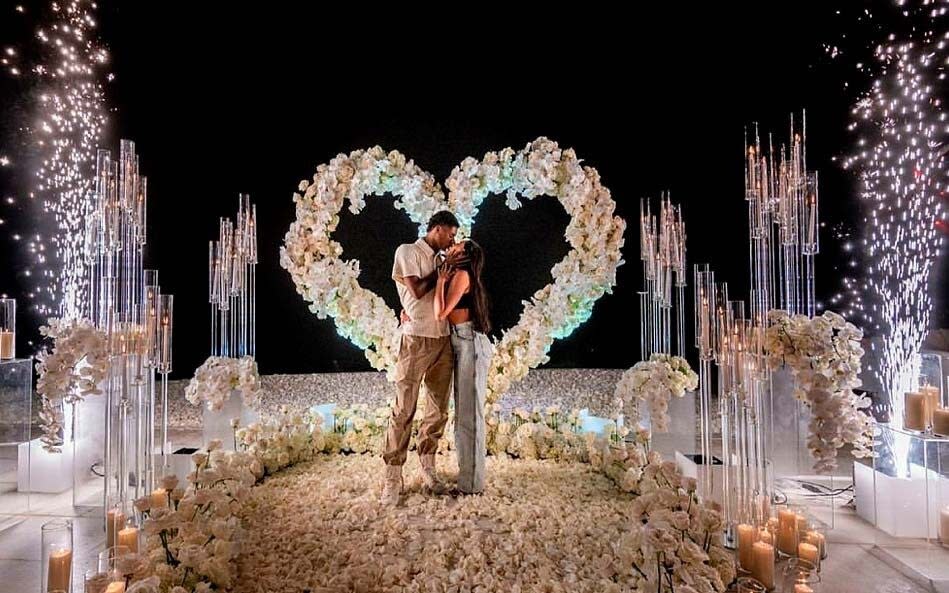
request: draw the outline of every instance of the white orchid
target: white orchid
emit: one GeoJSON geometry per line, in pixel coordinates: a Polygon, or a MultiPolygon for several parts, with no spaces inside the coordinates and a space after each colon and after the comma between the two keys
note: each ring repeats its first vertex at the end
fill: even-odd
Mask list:
{"type": "Polygon", "coordinates": [[[235,390],[239,392],[245,405],[255,406],[262,392],[260,378],[255,359],[250,356],[235,358],[211,356],[199,367],[185,389],[185,397],[190,403],[200,406],[203,402],[209,410],[220,411],[235,390]]]}
{"type": "Polygon", "coordinates": [[[872,418],[861,410],[870,406],[869,398],[858,396],[853,390],[861,384],[859,373],[864,352],[860,344],[863,332],[838,314],[827,310],[820,316],[811,318],[803,315],[790,315],[783,311],[776,310],[769,313],[769,324],[765,337],[765,348],[772,368],[787,367],[795,380],[794,396],[809,406],[811,413],[807,445],[815,461],[814,469],[819,473],[827,473],[836,468],[837,450],[846,445],[851,445],[855,457],[867,457],[872,455],[872,418]]]}
{"type": "Polygon", "coordinates": [[[640,402],[644,402],[649,406],[652,428],[657,432],[667,432],[670,419],[668,412],[669,401],[674,397],[682,397],[686,392],[695,390],[698,384],[698,377],[684,358],[664,354],[653,354],[648,361],[642,361],[623,373],[615,388],[614,396],[616,413],[623,414],[625,425],[636,427],[641,419],[640,402]]]}
{"type": "Polygon", "coordinates": [[[53,341],[52,349],[45,349],[38,354],[36,367],[38,375],[36,388],[42,402],[40,417],[43,434],[42,441],[44,449],[51,452],[60,452],[62,447],[63,405],[76,403],[90,396],[101,394],[99,386],[108,374],[109,352],[108,336],[87,320],[66,320],[50,318],[47,326],[40,327],[40,333],[53,341]]]}

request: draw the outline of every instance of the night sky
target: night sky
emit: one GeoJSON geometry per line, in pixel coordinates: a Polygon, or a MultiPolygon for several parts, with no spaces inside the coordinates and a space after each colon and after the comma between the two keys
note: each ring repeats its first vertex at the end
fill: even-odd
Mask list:
{"type": "MultiPolygon", "coordinates": [[[[258,360],[262,373],[368,370],[363,353],[337,335],[331,322],[311,315],[278,262],[278,249],[294,214],[291,196],[298,182],[338,153],[376,145],[401,151],[442,181],[463,158],[510,146],[518,149],[537,136],[549,136],[598,169],[627,223],[625,258],[616,289],[596,304],[592,320],[552,348],[550,367],[629,367],[639,359],[638,298],[641,273],[636,222],[639,200],[666,190],[684,207],[690,264],[708,262],[739,295],[747,291],[747,216],[743,193],[743,129],[757,121],[779,139],[786,138],[789,113],[808,109],[808,165],[820,171],[823,232],[816,290],[823,303],[840,288],[841,248],[830,232],[838,223],[859,224],[854,178],[830,159],[848,150],[846,123],[853,94],[842,87],[840,66],[828,64],[821,46],[847,30],[825,2],[650,3],[607,14],[564,3],[514,18],[507,7],[472,5],[455,15],[438,7],[419,13],[377,9],[366,3],[341,11],[305,10],[292,3],[260,3],[248,9],[234,3],[104,2],[100,32],[113,55],[109,101],[114,110],[106,136],[116,150],[119,137],[135,139],[150,184],[148,267],[158,267],[163,291],[176,294],[176,375],[187,378],[209,353],[209,307],[207,303],[207,244],[216,234],[218,217],[235,215],[238,192],[249,192],[258,206],[260,233],[258,360]]],[[[568,218],[554,198],[539,198],[512,213],[499,198],[486,201],[472,234],[488,251],[487,279],[497,327],[514,325],[523,300],[550,281],[549,268],[567,252],[562,236],[568,218]]],[[[389,275],[395,246],[413,239],[416,230],[387,198],[371,198],[358,218],[345,211],[337,235],[346,256],[360,259],[363,286],[376,290],[394,307],[398,301],[389,275]]],[[[9,147],[17,124],[29,108],[29,89],[6,80],[0,83],[0,131],[9,147]]],[[[0,291],[17,294],[24,281],[17,273],[20,247],[0,228],[3,257],[0,291]]],[[[5,2],[0,32],[5,38],[22,33],[5,2]]],[[[13,173],[0,171],[0,191],[22,193],[13,173]]],[[[935,322],[946,323],[940,300],[935,322]]]]}

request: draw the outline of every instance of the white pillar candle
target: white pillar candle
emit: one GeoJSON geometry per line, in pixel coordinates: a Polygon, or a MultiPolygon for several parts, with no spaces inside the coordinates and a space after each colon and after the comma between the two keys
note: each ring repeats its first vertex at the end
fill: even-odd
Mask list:
{"type": "Polygon", "coordinates": [[[932,424],[934,433],[943,436],[949,436],[949,408],[938,408],[933,411],[933,419],[932,424]]]}
{"type": "Polygon", "coordinates": [[[817,547],[821,558],[826,558],[826,539],[825,535],[817,531],[809,531],[805,540],[809,543],[817,547]]]}
{"type": "Polygon", "coordinates": [[[15,355],[15,350],[14,346],[15,342],[15,334],[11,331],[0,331],[0,359],[13,359],[15,355]]]}
{"type": "Polygon", "coordinates": [[[794,589],[793,593],[814,593],[814,590],[808,584],[799,583],[794,585],[794,589]]]}
{"type": "Polygon", "coordinates": [[[138,527],[130,526],[123,529],[118,532],[118,545],[127,547],[133,553],[138,554],[138,527]]]}
{"type": "Polygon", "coordinates": [[[753,565],[752,576],[768,589],[774,589],[774,565],[775,559],[773,546],[763,542],[757,542],[753,544],[753,565]]]}
{"type": "Polygon", "coordinates": [[[72,551],[68,549],[58,549],[50,552],[48,559],[47,586],[47,591],[55,591],[59,590],[66,591],[70,591],[70,581],[72,565],[72,551]]]}
{"type": "Polygon", "coordinates": [[[168,494],[166,490],[162,488],[154,490],[151,494],[151,508],[163,508],[167,507],[168,503],[168,494]]]}
{"type": "Polygon", "coordinates": [[[820,552],[816,545],[804,542],[803,542],[798,545],[798,557],[813,564],[815,568],[819,570],[820,564],[820,552]]]}
{"type": "Polygon", "coordinates": [[[794,511],[788,510],[780,510],[778,514],[778,519],[777,546],[779,551],[788,556],[793,556],[797,553],[798,535],[797,525],[798,527],[797,515],[794,511]]]}
{"type": "Polygon", "coordinates": [[[118,545],[117,536],[118,531],[125,526],[126,518],[123,512],[117,508],[115,509],[110,509],[107,513],[106,530],[107,528],[107,538],[106,547],[112,547],[118,545]]]}
{"type": "Polygon", "coordinates": [[[772,532],[763,528],[759,530],[758,536],[758,540],[767,544],[772,545],[774,544],[774,538],[772,532]]]}
{"type": "Polygon", "coordinates": [[[751,571],[754,557],[752,547],[756,540],[758,530],[755,526],[747,524],[740,524],[737,526],[738,536],[738,552],[739,566],[744,570],[751,571]]]}
{"type": "Polygon", "coordinates": [[[924,394],[917,392],[906,392],[904,402],[904,429],[923,431],[926,429],[927,421],[926,407],[927,409],[926,397],[924,394]]]}

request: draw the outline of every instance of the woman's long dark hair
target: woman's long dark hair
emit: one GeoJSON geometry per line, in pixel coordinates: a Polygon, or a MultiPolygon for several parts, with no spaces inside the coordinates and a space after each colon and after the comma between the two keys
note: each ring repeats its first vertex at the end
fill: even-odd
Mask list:
{"type": "Polygon", "coordinates": [[[484,268],[484,252],[480,245],[469,239],[463,242],[465,257],[458,267],[469,271],[470,281],[469,289],[471,296],[472,306],[470,312],[471,318],[476,330],[487,335],[491,330],[488,295],[482,280],[482,272],[484,268]]]}

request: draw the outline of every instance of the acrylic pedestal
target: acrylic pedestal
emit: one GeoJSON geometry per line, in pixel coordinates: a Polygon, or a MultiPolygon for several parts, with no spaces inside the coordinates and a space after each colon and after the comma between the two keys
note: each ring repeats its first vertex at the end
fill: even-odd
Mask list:
{"type": "Polygon", "coordinates": [[[33,361],[29,359],[0,360],[0,507],[6,512],[23,512],[29,509],[30,454],[31,450],[29,443],[31,439],[33,411],[32,398],[32,369],[33,361]]]}
{"type": "Polygon", "coordinates": [[[239,419],[241,426],[245,426],[258,420],[258,413],[249,406],[245,406],[240,391],[234,390],[221,409],[214,411],[208,410],[207,406],[202,403],[202,433],[204,447],[213,439],[219,439],[222,444],[222,448],[228,450],[234,450],[235,431],[231,424],[232,419],[239,419]]]}
{"type": "Polygon", "coordinates": [[[885,424],[876,424],[877,432],[874,449],[878,456],[870,462],[854,464],[855,499],[858,516],[877,528],[876,543],[870,552],[879,559],[930,590],[949,592],[949,547],[939,542],[942,511],[949,511],[949,440],[885,424]]]}

